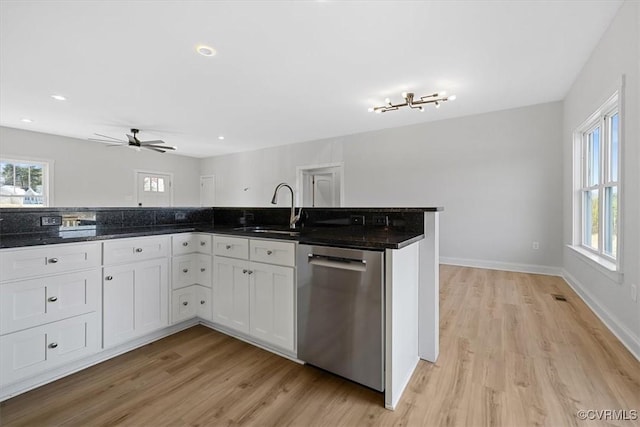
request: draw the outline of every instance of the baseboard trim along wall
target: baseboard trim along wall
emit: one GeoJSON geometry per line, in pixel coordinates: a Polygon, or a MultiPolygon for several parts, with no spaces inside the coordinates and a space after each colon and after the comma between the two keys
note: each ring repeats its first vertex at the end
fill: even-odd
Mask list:
{"type": "Polygon", "coordinates": [[[536,265],[492,261],[486,260],[468,259],[448,257],[440,257],[440,263],[442,264],[496,270],[507,271],[558,276],[562,276],[562,269],[559,267],[536,265]]]}
{"type": "Polygon", "coordinates": [[[612,314],[598,303],[579,281],[566,270],[562,270],[562,276],[567,283],[585,303],[591,310],[617,338],[633,355],[640,362],[640,338],[636,336],[626,327],[618,322],[612,314]]]}

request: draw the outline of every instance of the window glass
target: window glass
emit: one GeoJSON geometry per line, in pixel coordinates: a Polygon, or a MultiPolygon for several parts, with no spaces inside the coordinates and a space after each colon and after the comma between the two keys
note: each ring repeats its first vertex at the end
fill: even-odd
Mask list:
{"type": "Polygon", "coordinates": [[[600,128],[598,127],[588,135],[589,140],[588,145],[587,153],[588,161],[588,166],[587,185],[592,186],[597,185],[599,181],[600,150],[600,128]]]}
{"type": "Polygon", "coordinates": [[[150,177],[144,177],[143,186],[143,191],[151,191],[151,184],[150,177]]]}
{"type": "Polygon", "coordinates": [[[2,159],[0,162],[0,207],[27,207],[48,206],[47,193],[47,163],[2,159]]]}
{"type": "Polygon", "coordinates": [[[158,192],[163,192],[165,191],[164,184],[164,178],[158,178],[158,192]]]}
{"type": "Polygon", "coordinates": [[[618,218],[618,191],[617,187],[607,187],[605,191],[604,222],[604,252],[609,255],[615,258],[617,254],[618,218]]]}
{"type": "Polygon", "coordinates": [[[584,210],[585,214],[584,227],[583,231],[584,235],[583,240],[585,245],[597,250],[598,248],[598,237],[599,231],[598,212],[599,198],[598,196],[599,190],[591,190],[584,192],[584,210]]]}
{"type": "Polygon", "coordinates": [[[614,182],[618,180],[618,167],[619,145],[619,114],[617,113],[613,115],[609,118],[610,126],[610,158],[609,181],[614,181],[614,182]]]}

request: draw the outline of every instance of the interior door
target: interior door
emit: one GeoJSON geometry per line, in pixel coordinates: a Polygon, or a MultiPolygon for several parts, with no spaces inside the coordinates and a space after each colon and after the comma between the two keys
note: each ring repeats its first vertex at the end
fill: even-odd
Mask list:
{"type": "Polygon", "coordinates": [[[171,206],[172,202],[172,188],[171,175],[158,173],[144,172],[137,172],[137,200],[139,206],[164,207],[171,206]]]}
{"type": "Polygon", "coordinates": [[[212,174],[207,176],[200,176],[200,206],[210,207],[215,205],[215,178],[212,174]]]}
{"type": "Polygon", "coordinates": [[[312,207],[331,207],[338,206],[340,203],[335,201],[334,180],[334,173],[329,173],[325,174],[318,174],[312,175],[312,207]]]}

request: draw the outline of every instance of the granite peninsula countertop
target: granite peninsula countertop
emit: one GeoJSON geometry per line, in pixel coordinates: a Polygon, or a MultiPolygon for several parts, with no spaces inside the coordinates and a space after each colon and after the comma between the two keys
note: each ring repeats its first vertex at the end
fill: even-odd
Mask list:
{"type": "Polygon", "coordinates": [[[298,229],[299,235],[249,231],[242,227],[225,225],[215,226],[207,224],[187,224],[182,226],[105,227],[98,227],[93,229],[61,231],[54,233],[24,233],[0,235],[0,249],[25,247],[54,244],[136,237],[192,232],[223,234],[241,237],[287,240],[309,245],[334,246],[357,249],[381,250],[388,249],[400,249],[424,238],[424,233],[403,231],[388,227],[348,226],[324,227],[311,227],[298,229]]]}

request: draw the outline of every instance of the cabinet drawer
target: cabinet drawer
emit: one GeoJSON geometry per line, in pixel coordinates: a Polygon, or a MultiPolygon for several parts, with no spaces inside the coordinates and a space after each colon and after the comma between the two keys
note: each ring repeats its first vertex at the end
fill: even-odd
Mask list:
{"type": "Polygon", "coordinates": [[[214,254],[224,256],[243,259],[248,259],[249,253],[249,243],[248,239],[215,235],[217,236],[213,236],[214,254]]]}
{"type": "Polygon", "coordinates": [[[193,233],[185,233],[183,234],[173,235],[172,240],[172,252],[174,256],[191,253],[196,253],[211,254],[212,236],[207,234],[193,233]]]}
{"type": "Polygon", "coordinates": [[[212,284],[212,257],[208,255],[196,253],[173,257],[172,262],[172,289],[177,289],[195,284],[199,284],[210,288],[212,284]]]}
{"type": "Polygon", "coordinates": [[[105,265],[144,260],[163,257],[167,257],[169,254],[170,236],[165,236],[157,237],[153,237],[122,239],[107,241],[103,243],[103,259],[105,265]]]}
{"type": "Polygon", "coordinates": [[[289,266],[295,266],[295,243],[270,240],[258,240],[252,239],[250,242],[250,260],[259,262],[289,266]]]}
{"type": "Polygon", "coordinates": [[[97,311],[100,305],[101,285],[101,276],[99,268],[92,270],[8,283],[0,285],[0,335],[82,314],[97,311]]]}
{"type": "Polygon", "coordinates": [[[99,343],[99,325],[98,316],[95,312],[14,333],[0,337],[0,387],[40,373],[79,358],[85,357],[98,351],[99,343]]]}
{"type": "Polygon", "coordinates": [[[44,275],[55,274],[67,271],[92,268],[100,265],[100,243],[48,245],[43,247],[14,249],[0,251],[0,280],[4,281],[44,275]]]}

